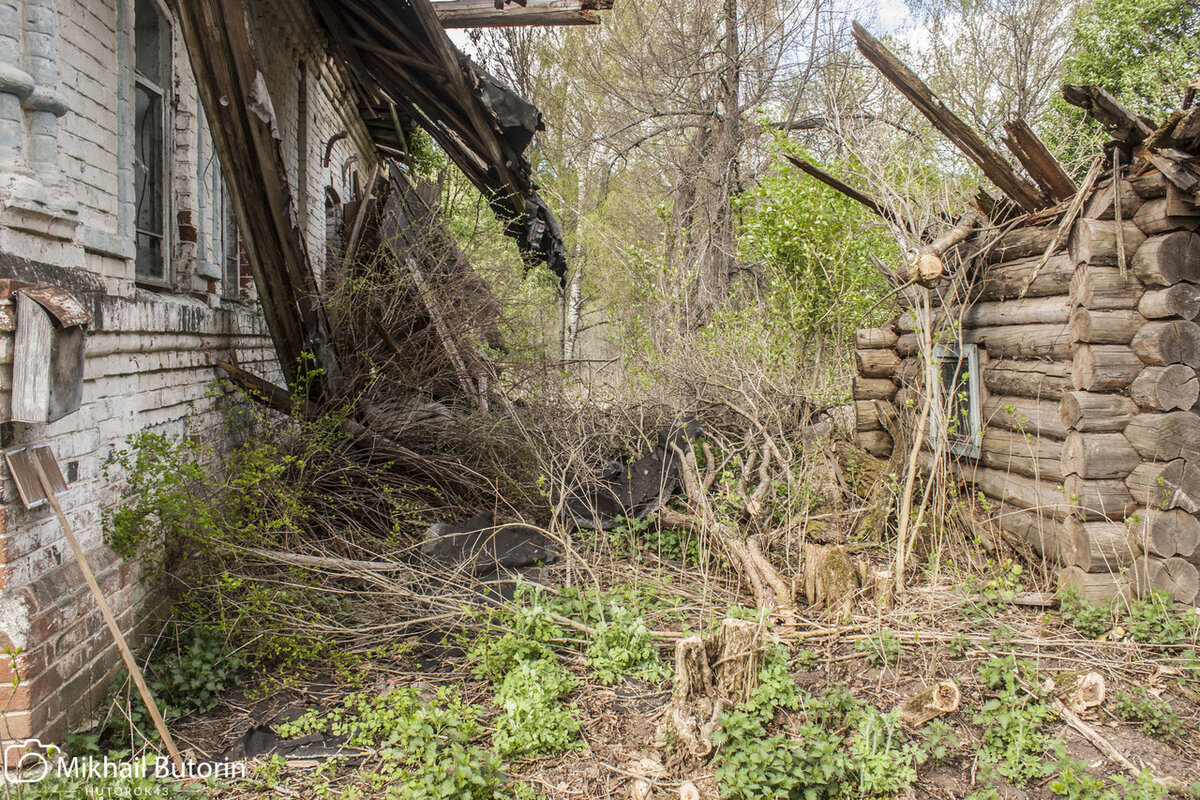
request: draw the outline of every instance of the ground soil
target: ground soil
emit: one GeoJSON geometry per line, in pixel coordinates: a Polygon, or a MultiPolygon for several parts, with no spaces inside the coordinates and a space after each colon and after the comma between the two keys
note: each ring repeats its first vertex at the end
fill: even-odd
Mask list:
{"type": "MultiPolygon", "coordinates": [[[[837,626],[815,614],[782,636],[794,658],[795,676],[801,687],[816,694],[835,682],[848,684],[856,697],[886,711],[935,680],[955,680],[963,690],[961,710],[945,717],[960,744],[942,763],[921,766],[914,797],[962,798],[977,790],[978,766],[972,757],[982,729],[972,722],[973,712],[985,699],[976,671],[982,661],[1007,653],[1035,661],[1041,674],[1089,668],[1103,674],[1111,694],[1139,686],[1160,695],[1183,720],[1187,733],[1166,741],[1147,736],[1117,716],[1110,700],[1084,717],[1135,764],[1189,783],[1200,780],[1199,685],[1178,686],[1178,674],[1146,648],[1126,640],[1089,641],[1065,624],[1055,609],[1022,607],[1001,602],[979,607],[949,580],[919,584],[890,611],[860,603],[853,618],[837,626]],[[898,664],[882,668],[870,665],[861,644],[864,637],[883,628],[891,629],[904,644],[898,664]]],[[[567,663],[583,683],[572,695],[582,722],[581,748],[566,754],[508,765],[509,776],[533,783],[547,799],[630,798],[633,779],[648,774],[647,763],[666,761],[655,731],[670,696],[670,685],[631,681],[608,687],[589,680],[582,656],[567,654],[567,663]]],[[[239,742],[248,729],[288,719],[308,708],[327,709],[349,690],[336,676],[312,676],[285,689],[270,675],[227,696],[220,707],[204,717],[180,721],[176,738],[200,755],[240,757],[239,742]]],[[[394,685],[432,687],[443,683],[458,686],[468,700],[490,710],[491,689],[472,676],[461,650],[415,639],[414,648],[403,656],[370,665],[371,684],[382,690],[394,685]]],[[[705,799],[720,797],[710,765],[701,765],[652,778],[657,797],[678,797],[681,782],[692,781],[705,799]]],[[[1047,729],[1064,743],[1071,757],[1086,761],[1095,775],[1106,776],[1122,772],[1069,726],[1055,721],[1047,729]]],[[[316,761],[299,751],[289,756],[288,796],[306,797],[303,777],[316,761]]],[[[1052,798],[1048,785],[1021,788],[999,786],[1001,797],[1052,798]]],[[[732,587],[711,587],[714,608],[732,587]]],[[[671,659],[671,642],[663,641],[663,658],[671,659]]]]}

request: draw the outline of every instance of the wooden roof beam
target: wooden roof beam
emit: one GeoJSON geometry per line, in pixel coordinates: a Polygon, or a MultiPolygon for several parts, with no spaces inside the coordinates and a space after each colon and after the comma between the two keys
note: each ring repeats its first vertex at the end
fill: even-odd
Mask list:
{"type": "Polygon", "coordinates": [[[961,151],[971,159],[998,188],[1026,211],[1033,212],[1046,205],[1037,187],[1016,173],[1011,164],[995,151],[969,126],[953,113],[938,99],[924,82],[864,28],[855,21],[853,25],[853,34],[859,50],[929,121],[961,151]]]}
{"type": "Polygon", "coordinates": [[[1047,196],[1059,202],[1068,201],[1074,197],[1078,189],[1074,182],[1038,136],[1020,116],[1013,116],[1010,120],[1005,122],[1003,126],[1005,132],[1002,141],[1047,196]]]}
{"type": "Polygon", "coordinates": [[[528,0],[525,6],[513,4],[497,9],[494,0],[436,0],[431,5],[444,28],[474,28],[595,25],[601,23],[597,11],[612,9],[613,0],[528,0]]]}
{"type": "Polygon", "coordinates": [[[1095,85],[1083,85],[1063,84],[1062,95],[1066,102],[1084,110],[1100,122],[1105,129],[1114,139],[1136,145],[1144,140],[1155,131],[1148,119],[1132,112],[1102,87],[1095,85]]]}
{"type": "Polygon", "coordinates": [[[910,230],[910,226],[892,211],[864,193],[847,184],[809,162],[799,157],[785,153],[784,157],[794,166],[803,172],[858,203],[880,217],[905,230],[910,230]]]}

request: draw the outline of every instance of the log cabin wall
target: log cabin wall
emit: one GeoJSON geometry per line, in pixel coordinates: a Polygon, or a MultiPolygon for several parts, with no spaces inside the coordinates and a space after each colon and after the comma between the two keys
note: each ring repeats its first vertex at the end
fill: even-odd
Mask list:
{"type": "MultiPolygon", "coordinates": [[[[1200,390],[1200,326],[1194,321],[1200,308],[1200,212],[1193,196],[1182,194],[1156,170],[1143,168],[1132,178],[1101,180],[1088,198],[1066,241],[1039,267],[1060,223],[1058,218],[965,243],[972,279],[962,309],[936,306],[953,292],[953,275],[932,291],[937,340],[977,345],[983,431],[977,457],[954,455],[950,467],[986,498],[986,509],[993,523],[1025,540],[1060,570],[1059,581],[1092,601],[1157,588],[1186,604],[1197,603],[1200,559],[1200,390]]],[[[913,311],[905,311],[885,327],[858,331],[856,339],[857,376],[853,387],[857,444],[878,457],[891,457],[898,424],[911,425],[930,371],[913,311]]]]}

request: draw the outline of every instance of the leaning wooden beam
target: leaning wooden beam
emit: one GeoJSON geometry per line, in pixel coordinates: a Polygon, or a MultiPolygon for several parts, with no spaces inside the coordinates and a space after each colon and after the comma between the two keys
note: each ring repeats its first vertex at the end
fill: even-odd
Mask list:
{"type": "Polygon", "coordinates": [[[526,6],[507,5],[502,9],[497,9],[494,0],[439,0],[431,4],[439,20],[445,28],[484,28],[495,27],[592,25],[599,24],[600,18],[596,11],[612,9],[612,0],[529,0],[526,6]]]}
{"type": "Polygon", "coordinates": [[[945,106],[919,77],[858,23],[853,23],[853,34],[859,50],[935,127],[976,164],[993,183],[1024,210],[1032,212],[1046,205],[1035,186],[1017,174],[1010,164],[990,147],[979,135],[945,106]]]}
{"type": "Polygon", "coordinates": [[[1004,134],[1002,141],[1047,196],[1059,202],[1069,201],[1076,195],[1078,188],[1060,164],[1041,140],[1020,116],[1015,116],[1004,124],[1004,134]]]}
{"type": "Polygon", "coordinates": [[[1063,84],[1062,95],[1066,103],[1083,109],[1099,121],[1114,139],[1137,145],[1148,137],[1154,132],[1154,128],[1145,118],[1135,114],[1123,105],[1107,91],[1096,85],[1081,85],[1063,84]]]}
{"type": "MultiPolygon", "coordinates": [[[[299,376],[300,361],[310,351],[324,372],[322,380],[336,381],[340,372],[311,266],[295,218],[293,202],[261,66],[245,0],[194,0],[176,4],[182,33],[221,164],[265,316],[283,372],[291,386],[299,376]]],[[[314,381],[314,390],[319,392],[324,384],[314,381]]]]}
{"type": "Polygon", "coordinates": [[[843,182],[802,158],[789,154],[784,154],[788,161],[803,172],[842,194],[859,203],[875,214],[904,229],[909,230],[908,224],[892,211],[865,194],[843,182]]]}

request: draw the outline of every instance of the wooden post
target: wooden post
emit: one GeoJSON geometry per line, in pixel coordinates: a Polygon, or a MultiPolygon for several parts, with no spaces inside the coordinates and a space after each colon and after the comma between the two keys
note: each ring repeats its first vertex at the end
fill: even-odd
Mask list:
{"type": "Polygon", "coordinates": [[[184,763],[150,691],[134,656],[128,645],[107,601],[102,592],[86,560],[85,555],[63,511],[39,458],[34,457],[32,462],[37,472],[39,481],[75,556],[87,584],[116,643],[117,647],[162,740],[180,773],[185,771],[184,763]]]}

